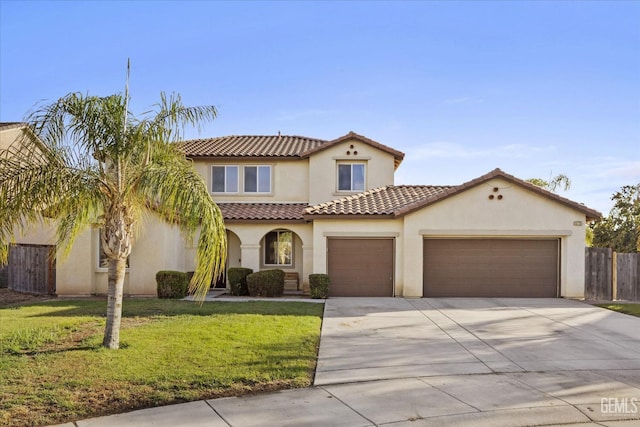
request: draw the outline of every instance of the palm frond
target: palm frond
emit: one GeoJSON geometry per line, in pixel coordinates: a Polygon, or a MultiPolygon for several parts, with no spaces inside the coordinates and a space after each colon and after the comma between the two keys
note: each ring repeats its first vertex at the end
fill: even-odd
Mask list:
{"type": "Polygon", "coordinates": [[[199,227],[200,234],[198,241],[195,273],[190,286],[190,290],[198,299],[204,299],[212,281],[217,278],[223,273],[226,260],[226,232],[221,213],[218,207],[209,195],[206,184],[202,178],[185,159],[176,158],[173,163],[165,163],[161,165],[149,165],[142,176],[138,185],[138,192],[147,196],[154,210],[164,217],[168,222],[178,224],[187,238],[193,238],[199,227]]]}
{"type": "Polygon", "coordinates": [[[186,236],[193,236],[199,228],[198,258],[193,290],[203,297],[212,278],[220,275],[225,266],[226,235],[221,213],[209,195],[205,183],[174,144],[180,137],[185,126],[216,118],[217,112],[214,106],[185,107],[179,95],[161,95],[160,103],[140,120],[127,111],[124,97],[119,94],[101,98],[73,92],[50,104],[42,105],[28,117],[35,137],[30,144],[7,153],[0,158],[0,174],[3,178],[0,184],[0,262],[7,260],[7,246],[17,226],[20,231],[41,220],[44,212],[58,219],[57,242],[63,254],[69,251],[78,233],[101,215],[105,223],[109,220],[110,210],[126,213],[128,226],[134,229],[145,208],[152,206],[169,221],[178,223],[186,236]]]}
{"type": "MultiPolygon", "coordinates": [[[[65,197],[67,185],[69,181],[69,172],[58,153],[40,146],[37,150],[22,142],[14,144],[0,156],[0,201],[0,241],[5,249],[7,242],[11,240],[14,232],[22,233],[28,230],[31,225],[42,223],[44,210],[56,204],[61,198],[65,197]]],[[[3,248],[0,252],[0,263],[5,264],[7,260],[7,251],[3,248]]]]}
{"type": "Polygon", "coordinates": [[[196,126],[200,132],[200,127],[203,122],[214,120],[217,116],[217,109],[213,106],[184,107],[180,94],[172,93],[169,97],[162,91],[160,103],[156,104],[157,109],[154,117],[149,122],[149,130],[155,134],[159,138],[169,143],[179,141],[182,137],[185,125],[196,126]]]}

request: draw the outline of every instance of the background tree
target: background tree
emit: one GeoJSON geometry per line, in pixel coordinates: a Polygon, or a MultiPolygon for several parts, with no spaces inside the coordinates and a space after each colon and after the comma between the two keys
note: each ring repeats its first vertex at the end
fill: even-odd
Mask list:
{"type": "Polygon", "coordinates": [[[558,175],[550,178],[548,181],[540,178],[531,178],[526,181],[548,190],[554,192],[559,188],[561,188],[565,191],[569,190],[571,185],[571,181],[567,176],[563,174],[558,175]]]}
{"type": "Polygon", "coordinates": [[[223,272],[226,255],[226,233],[221,212],[210,196],[205,183],[176,144],[185,125],[195,125],[217,117],[214,106],[184,107],[178,94],[167,98],[163,93],[154,110],[137,119],[128,109],[127,97],[120,95],[98,97],[72,93],[51,104],[40,106],[28,119],[32,130],[41,142],[15,144],[0,157],[0,220],[0,264],[6,264],[9,244],[15,230],[20,233],[49,217],[55,219],[57,226],[56,242],[61,256],[67,255],[79,233],[88,227],[98,225],[101,229],[101,246],[109,260],[107,318],[103,346],[113,349],[118,348],[126,261],[132,249],[141,217],[145,211],[153,211],[170,223],[179,225],[186,237],[192,239],[199,230],[196,267],[189,290],[203,299],[212,281],[223,272]]]}
{"type": "Polygon", "coordinates": [[[593,233],[593,239],[592,244],[596,247],[607,247],[612,249],[617,252],[627,253],[640,252],[640,183],[635,185],[623,186],[620,191],[616,192],[611,198],[615,203],[608,216],[591,225],[593,233]]]}

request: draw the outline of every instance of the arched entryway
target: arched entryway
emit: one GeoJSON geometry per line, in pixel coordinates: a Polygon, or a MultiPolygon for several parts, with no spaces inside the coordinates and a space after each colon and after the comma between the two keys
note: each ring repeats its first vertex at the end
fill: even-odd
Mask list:
{"type": "Polygon", "coordinates": [[[282,269],[285,273],[285,291],[300,291],[300,281],[303,271],[303,256],[302,239],[292,230],[285,228],[276,228],[265,233],[260,242],[260,269],[282,269]]]}

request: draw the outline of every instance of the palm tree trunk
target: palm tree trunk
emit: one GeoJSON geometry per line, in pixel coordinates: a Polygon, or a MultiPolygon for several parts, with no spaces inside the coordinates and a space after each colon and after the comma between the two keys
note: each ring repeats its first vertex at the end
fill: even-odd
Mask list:
{"type": "Polygon", "coordinates": [[[126,266],[126,259],[120,259],[116,260],[110,259],[108,270],[108,297],[107,320],[103,342],[103,346],[110,349],[119,349],[119,336],[122,313],[123,290],[126,266]]]}

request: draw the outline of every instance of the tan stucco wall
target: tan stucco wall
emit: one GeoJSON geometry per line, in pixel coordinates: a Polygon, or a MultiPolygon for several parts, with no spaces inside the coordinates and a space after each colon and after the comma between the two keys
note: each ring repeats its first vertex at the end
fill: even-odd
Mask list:
{"type": "Polygon", "coordinates": [[[297,160],[282,159],[276,160],[265,159],[245,160],[223,159],[219,160],[194,160],[194,167],[206,180],[210,192],[212,188],[212,173],[211,166],[216,165],[239,165],[239,194],[234,194],[217,193],[211,194],[216,202],[306,202],[309,198],[309,183],[308,166],[309,162],[307,159],[297,160]],[[243,193],[243,177],[242,166],[255,166],[258,165],[268,165],[272,167],[272,194],[263,193],[255,195],[243,193]]]}
{"type": "Polygon", "coordinates": [[[405,296],[422,296],[423,238],[428,237],[513,237],[560,238],[560,275],[561,297],[584,297],[584,277],[585,215],[549,199],[538,195],[502,179],[495,179],[406,216],[404,220],[404,246],[405,296]],[[497,199],[497,195],[503,195],[502,201],[497,199]],[[581,225],[575,226],[573,221],[579,221],[581,225]],[[489,200],[489,195],[494,195],[494,200],[489,200]],[[494,187],[499,188],[498,192],[493,191],[494,187]]]}
{"type": "MultiPolygon", "coordinates": [[[[167,224],[153,214],[143,219],[138,237],[135,242],[130,259],[130,266],[125,276],[124,293],[130,295],[142,295],[153,296],[157,294],[156,288],[155,275],[159,270],[172,270],[185,271],[185,262],[184,253],[185,243],[178,228],[167,224]]],[[[58,295],[74,295],[107,294],[108,271],[98,267],[99,233],[97,229],[88,229],[78,237],[68,257],[64,259],[59,258],[57,264],[56,285],[58,295]]]]}
{"type": "Polygon", "coordinates": [[[23,138],[23,132],[22,128],[16,127],[11,127],[7,129],[0,130],[0,150],[5,150],[19,138],[23,138]]]}
{"type": "Polygon", "coordinates": [[[48,245],[55,245],[55,222],[45,219],[44,218],[43,223],[31,226],[26,230],[20,233],[18,227],[14,227],[13,237],[14,243],[21,244],[48,245]]]}
{"type": "Polygon", "coordinates": [[[94,273],[97,265],[97,248],[92,244],[94,240],[93,235],[93,230],[87,229],[76,238],[75,242],[68,255],[64,258],[58,255],[57,259],[56,282],[56,293],[61,296],[88,295],[95,293],[95,277],[94,273]]]}
{"type": "Polygon", "coordinates": [[[309,161],[309,181],[311,185],[309,192],[309,201],[311,205],[347,196],[354,193],[337,191],[337,163],[342,162],[366,162],[365,183],[365,190],[394,184],[394,156],[357,140],[349,140],[313,154],[309,161]],[[347,155],[347,151],[352,153],[347,155]],[[357,156],[353,153],[357,151],[357,156]]]}

